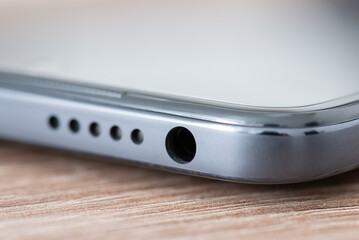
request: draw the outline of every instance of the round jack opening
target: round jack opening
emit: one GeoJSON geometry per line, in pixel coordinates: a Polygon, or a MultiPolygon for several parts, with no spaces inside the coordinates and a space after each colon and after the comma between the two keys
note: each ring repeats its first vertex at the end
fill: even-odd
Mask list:
{"type": "Polygon", "coordinates": [[[186,164],[192,161],[195,157],[197,148],[195,139],[192,133],[187,129],[183,127],[176,127],[169,132],[166,139],[166,145],[167,151],[169,155],[172,159],[178,163],[182,164],[186,164]]]}

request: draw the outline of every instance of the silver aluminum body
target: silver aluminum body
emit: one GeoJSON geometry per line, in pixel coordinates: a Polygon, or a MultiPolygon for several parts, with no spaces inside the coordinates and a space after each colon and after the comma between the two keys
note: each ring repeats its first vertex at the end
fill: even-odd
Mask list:
{"type": "Polygon", "coordinates": [[[213,106],[143,95],[129,92],[103,89],[97,87],[76,85],[28,76],[5,73],[0,73],[0,138],[105,156],[121,161],[127,161],[183,173],[237,182],[254,183],[290,183],[314,180],[350,170],[359,166],[359,103],[357,95],[313,106],[297,108],[252,108],[248,107],[236,108],[213,106]],[[169,131],[179,125],[190,130],[196,139],[197,151],[194,160],[187,164],[180,164],[172,160],[166,150],[165,140],[169,131]],[[138,146],[131,141],[131,132],[135,129],[141,129],[144,134],[144,142],[138,146]],[[122,130],[123,136],[121,140],[115,142],[109,135],[110,128],[117,124],[122,130]],[[101,136],[93,137],[89,132],[89,125],[93,122],[98,122],[101,128],[101,136]],[[60,128],[56,130],[51,129],[47,121],[52,114],[60,119],[60,128]],[[69,131],[68,122],[74,118],[80,122],[80,131],[76,134],[69,131]]]}

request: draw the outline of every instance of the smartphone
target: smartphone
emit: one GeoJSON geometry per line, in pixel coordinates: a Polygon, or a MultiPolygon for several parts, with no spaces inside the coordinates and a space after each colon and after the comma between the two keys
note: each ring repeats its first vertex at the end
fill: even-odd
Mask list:
{"type": "Polygon", "coordinates": [[[202,0],[166,1],[162,0],[70,1],[13,0],[0,2],[0,138],[64,149],[106,157],[119,161],[204,177],[236,182],[270,184],[303,182],[323,178],[354,169],[359,166],[359,28],[358,5],[356,1],[325,1],[245,0],[241,1],[223,0],[202,0]]]}

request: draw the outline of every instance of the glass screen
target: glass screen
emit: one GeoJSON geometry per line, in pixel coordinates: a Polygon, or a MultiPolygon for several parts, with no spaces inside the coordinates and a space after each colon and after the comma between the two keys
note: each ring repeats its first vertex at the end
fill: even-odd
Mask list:
{"type": "Polygon", "coordinates": [[[359,9],[358,1],[338,0],[300,0],[296,1],[278,0],[190,0],[174,1],[158,0],[82,1],[3,0],[0,4],[0,70],[42,76],[63,80],[123,89],[189,100],[214,103],[270,107],[293,107],[317,104],[359,92],[359,9]]]}

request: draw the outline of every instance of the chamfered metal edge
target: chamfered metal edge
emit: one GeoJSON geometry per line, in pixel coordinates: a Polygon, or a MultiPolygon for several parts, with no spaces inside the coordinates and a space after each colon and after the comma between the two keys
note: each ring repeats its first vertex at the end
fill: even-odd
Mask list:
{"type": "Polygon", "coordinates": [[[236,183],[256,185],[278,185],[297,184],[310,182],[322,180],[331,177],[335,176],[358,169],[359,163],[344,167],[340,169],[320,175],[313,177],[304,179],[302,178],[283,180],[279,181],[272,179],[241,178],[239,176],[238,178],[219,175],[208,173],[202,173],[195,171],[187,170],[179,168],[171,167],[155,164],[146,163],[139,161],[124,159],[119,160],[119,159],[112,157],[105,156],[98,154],[92,154],[80,151],[70,150],[52,146],[45,146],[41,144],[32,143],[17,141],[6,139],[0,138],[0,141],[5,141],[11,143],[21,144],[41,148],[46,148],[51,149],[71,155],[75,154],[78,157],[82,159],[87,159],[110,163],[116,164],[120,163],[130,167],[139,167],[151,170],[168,172],[169,173],[181,174],[194,177],[200,177],[202,178],[231,183],[236,183]]]}
{"type": "Polygon", "coordinates": [[[191,102],[170,98],[166,98],[123,90],[110,90],[99,86],[89,85],[88,86],[41,77],[5,72],[0,72],[0,87],[35,93],[48,96],[66,98],[89,103],[106,105],[116,107],[121,107],[139,110],[166,114],[213,122],[239,126],[281,128],[304,128],[319,127],[339,124],[359,119],[359,93],[319,104],[308,106],[288,108],[274,108],[252,107],[242,105],[230,106],[210,105],[199,102],[191,102]]]}
{"type": "MultiPolygon", "coordinates": [[[[273,156],[273,160],[266,164],[265,174],[261,177],[261,173],[256,177],[251,174],[252,169],[244,168],[251,171],[243,175],[219,174],[208,170],[196,170],[192,168],[182,168],[151,164],[157,168],[164,168],[168,170],[192,175],[218,179],[235,182],[269,184],[291,183],[298,182],[310,181],[334,175],[354,168],[358,165],[356,157],[358,152],[354,145],[349,144],[351,151],[344,147],[348,141],[355,144],[358,135],[354,133],[358,131],[358,120],[327,126],[317,126],[291,129],[268,126],[261,128],[257,128],[250,126],[239,126],[237,125],[225,126],[231,128],[236,128],[235,132],[246,134],[246,141],[251,139],[252,143],[261,144],[265,149],[267,153],[276,153],[274,146],[281,146],[286,149],[292,163],[286,167],[292,168],[300,163],[300,169],[291,170],[293,175],[277,176],[277,169],[274,173],[272,164],[278,165],[280,169],[286,172],[285,166],[279,164],[285,160],[282,156],[273,156]],[[297,141],[304,148],[300,149],[303,155],[299,156],[291,154],[293,150],[298,150],[298,148],[287,148],[292,141],[297,141]],[[341,144],[340,148],[343,155],[342,159],[335,157],[336,150],[331,147],[335,145],[341,144]],[[310,153],[317,157],[325,152],[328,158],[319,156],[313,163],[306,158],[310,153]],[[332,167],[327,168],[327,164],[332,164],[332,167]],[[283,142],[289,143],[283,147],[283,142]],[[270,177],[266,176],[268,172],[270,177]]],[[[16,93],[20,99],[22,96],[31,95],[41,98],[45,97],[51,101],[65,100],[72,103],[72,98],[79,96],[80,101],[96,108],[105,106],[99,103],[107,99],[106,95],[101,97],[102,92],[95,94],[85,93],[85,91],[75,91],[76,86],[70,85],[71,91],[79,92],[76,94],[61,90],[57,91],[40,89],[42,95],[38,95],[37,88],[32,85],[26,89],[22,84],[20,90],[15,89],[3,88],[4,92],[16,93]],[[88,95],[101,101],[92,102],[82,99],[88,95]]],[[[239,156],[237,146],[226,154],[233,160],[238,160],[243,157],[247,158],[242,163],[247,164],[257,162],[258,158],[256,154],[245,152],[239,156]]],[[[112,108],[124,109],[128,112],[140,112],[144,116],[151,114],[160,114],[167,119],[179,117],[184,118],[183,121],[198,121],[198,119],[191,118],[187,118],[183,116],[172,116],[161,112],[151,113],[136,109],[122,107],[110,104],[112,108]]],[[[202,124],[221,125],[218,134],[223,132],[222,124],[217,122],[205,122],[202,124]]],[[[138,159],[130,161],[140,163],[141,165],[146,164],[138,159]]],[[[238,136],[236,135],[231,135],[234,141],[238,136]]],[[[242,146],[246,149],[251,146],[242,146]]],[[[239,166],[237,161],[234,166],[239,166]]],[[[46,100],[41,102],[46,104],[46,100]]],[[[120,99],[124,96],[121,94],[120,99]]]]}

